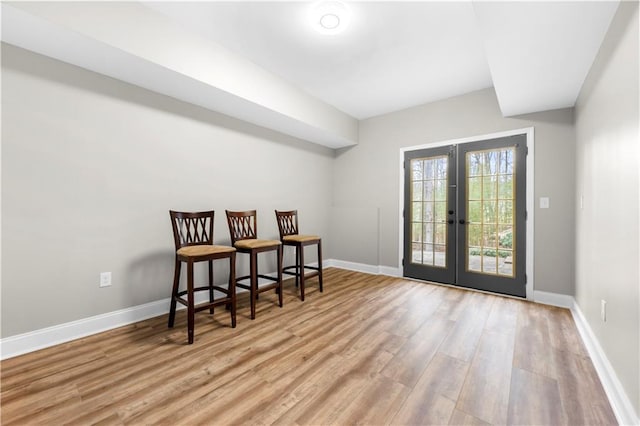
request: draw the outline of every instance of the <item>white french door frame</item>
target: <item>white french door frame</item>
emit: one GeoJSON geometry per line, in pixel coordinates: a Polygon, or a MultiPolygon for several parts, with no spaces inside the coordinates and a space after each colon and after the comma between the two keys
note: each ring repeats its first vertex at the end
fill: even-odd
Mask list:
{"type": "Polygon", "coordinates": [[[456,145],[517,135],[526,135],[528,151],[526,162],[527,166],[526,175],[526,209],[527,213],[526,230],[526,274],[527,278],[526,285],[526,300],[532,300],[535,286],[534,271],[534,199],[534,161],[535,157],[534,140],[534,127],[529,127],[488,134],[425,144],[401,148],[399,154],[399,203],[398,210],[399,224],[398,233],[399,237],[398,254],[398,263],[401,277],[403,268],[402,263],[404,252],[404,220],[403,216],[404,202],[404,160],[405,152],[451,145],[456,145]]]}

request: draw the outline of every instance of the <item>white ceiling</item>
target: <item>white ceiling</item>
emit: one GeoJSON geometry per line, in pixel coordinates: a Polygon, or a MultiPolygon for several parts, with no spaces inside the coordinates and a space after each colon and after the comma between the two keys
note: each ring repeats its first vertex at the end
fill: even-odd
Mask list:
{"type": "Polygon", "coordinates": [[[359,119],[377,115],[493,86],[477,27],[472,2],[348,2],[352,15],[350,26],[339,35],[322,35],[308,25],[306,15],[311,5],[307,2],[196,2],[192,3],[150,2],[146,5],[174,19],[185,26],[245,57],[302,88],[312,95],[359,119]]]}
{"type": "Polygon", "coordinates": [[[311,2],[235,2],[128,2],[2,3],[2,40],[119,79],[294,136],[334,148],[357,143],[357,119],[362,119],[494,86],[503,115],[508,116],[573,106],[616,10],[619,1],[523,2],[347,2],[352,12],[351,24],[345,32],[330,36],[318,34],[309,26],[306,15],[311,2]]]}

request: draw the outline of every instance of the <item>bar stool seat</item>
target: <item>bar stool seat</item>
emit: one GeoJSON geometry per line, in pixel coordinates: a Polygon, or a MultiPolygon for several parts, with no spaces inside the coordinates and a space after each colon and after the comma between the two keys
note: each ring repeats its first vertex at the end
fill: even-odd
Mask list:
{"type": "Polygon", "coordinates": [[[250,239],[240,240],[235,243],[234,247],[238,249],[249,249],[266,248],[271,247],[278,246],[282,243],[277,240],[250,239]]]}
{"type": "Polygon", "coordinates": [[[290,242],[316,242],[322,239],[318,236],[314,235],[289,235],[283,237],[283,241],[290,242]]]}
{"type": "Polygon", "coordinates": [[[176,254],[180,257],[187,259],[187,258],[191,257],[195,259],[203,256],[206,257],[210,255],[224,253],[228,253],[236,251],[233,247],[228,246],[208,245],[196,245],[194,246],[189,246],[183,247],[177,250],[176,254]]]}

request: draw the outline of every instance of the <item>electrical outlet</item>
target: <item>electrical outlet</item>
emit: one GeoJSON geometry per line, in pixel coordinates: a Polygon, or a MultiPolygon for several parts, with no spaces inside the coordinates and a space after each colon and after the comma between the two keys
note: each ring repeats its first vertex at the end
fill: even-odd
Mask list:
{"type": "Polygon", "coordinates": [[[100,281],[99,286],[102,287],[112,286],[111,277],[111,272],[104,272],[100,273],[100,281]]]}
{"type": "Polygon", "coordinates": [[[541,197],[540,200],[540,208],[543,209],[548,209],[549,207],[549,198],[547,197],[541,197]]]}
{"type": "Polygon", "coordinates": [[[605,300],[601,300],[601,318],[603,322],[606,322],[606,306],[607,302],[605,300]]]}

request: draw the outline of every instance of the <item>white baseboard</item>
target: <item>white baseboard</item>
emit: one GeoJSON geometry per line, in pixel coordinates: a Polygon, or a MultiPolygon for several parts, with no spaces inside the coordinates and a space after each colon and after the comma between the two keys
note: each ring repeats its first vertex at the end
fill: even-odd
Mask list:
{"type": "Polygon", "coordinates": [[[533,299],[534,302],[549,305],[570,309],[574,306],[575,301],[573,296],[567,295],[534,290],[534,294],[533,299]]]}
{"type": "Polygon", "coordinates": [[[636,413],[634,408],[605,353],[583,314],[578,305],[574,299],[571,309],[572,314],[577,327],[605,391],[613,410],[620,425],[640,425],[640,416],[636,413]]]}
{"type": "Polygon", "coordinates": [[[396,277],[401,277],[401,268],[378,265],[371,265],[353,262],[332,259],[322,263],[328,266],[360,272],[378,275],[386,275],[396,277]]]}
{"type": "Polygon", "coordinates": [[[148,303],[108,313],[45,328],[30,332],[0,339],[0,359],[6,359],[91,335],[168,313],[169,299],[168,299],[148,303]]]}
{"type": "Polygon", "coordinates": [[[380,265],[382,266],[378,266],[380,274],[395,277],[402,277],[402,268],[386,266],[380,265]]]}

